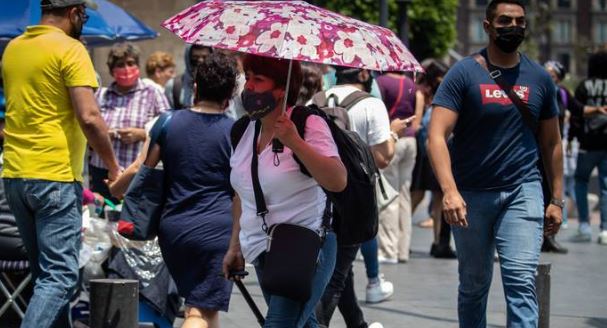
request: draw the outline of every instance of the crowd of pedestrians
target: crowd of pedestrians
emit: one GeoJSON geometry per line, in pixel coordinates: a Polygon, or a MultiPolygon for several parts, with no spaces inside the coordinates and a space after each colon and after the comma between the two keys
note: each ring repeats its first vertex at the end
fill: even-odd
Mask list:
{"type": "Polygon", "coordinates": [[[0,248],[14,256],[29,258],[35,286],[21,327],[71,327],[69,300],[79,282],[78,264],[84,181],[87,177],[91,191],[118,205],[141,166],[161,168],[165,173],[164,203],[157,239],[166,266],[185,305],[183,327],[220,327],[218,311],[228,311],[234,272],[242,272],[248,263],[254,267],[268,308],[264,327],[329,327],[335,309],[339,309],[348,327],[383,327],[379,322],[367,323],[355,293],[353,267],[360,255],[367,271],[366,303],[388,301],[398,287],[381,273],[381,265],[409,264],[413,215],[427,193],[432,194],[428,210],[434,238],[428,253],[434,257],[459,260],[458,314],[461,327],[486,327],[487,296],[497,255],[506,297],[508,327],[537,327],[538,308],[534,277],[541,251],[567,253],[554,237],[573,206],[577,208],[580,224],[574,242],[592,241],[588,201],[588,184],[592,171],[598,167],[601,221],[598,243],[607,244],[607,51],[599,51],[590,57],[587,80],[582,81],[572,95],[562,83],[568,71],[555,60],[541,66],[518,50],[525,37],[527,23],[525,6],[519,0],[494,0],[487,6],[484,28],[490,39],[486,48],[450,67],[438,60],[424,61],[425,74],[417,78],[403,72],[375,72],[358,68],[312,64],[237,53],[196,45],[185,46],[185,72],[177,75],[175,61],[169,53],[155,51],[143,64],[138,46],[128,42],[114,45],[108,55],[106,66],[114,80],[106,87],[100,86],[91,60],[79,37],[87,18],[84,0],[42,0],[42,20],[9,43],[3,54],[0,106],[3,187],[0,191],[0,248]],[[383,179],[397,195],[378,211],[378,237],[356,244],[339,242],[339,232],[331,229],[333,207],[326,194],[344,191],[349,177],[330,125],[322,116],[309,115],[302,135],[291,119],[294,112],[314,105],[321,108],[344,107],[349,128],[366,144],[383,179]],[[293,299],[267,282],[273,229],[284,224],[319,232],[321,240],[306,299],[293,299]]]}

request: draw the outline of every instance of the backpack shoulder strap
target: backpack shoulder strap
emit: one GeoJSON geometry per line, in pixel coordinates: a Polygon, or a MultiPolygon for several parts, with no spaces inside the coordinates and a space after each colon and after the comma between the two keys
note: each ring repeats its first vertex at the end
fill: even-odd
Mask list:
{"type": "Polygon", "coordinates": [[[237,146],[248,126],[250,121],[249,117],[245,115],[236,121],[233,125],[230,132],[230,137],[233,151],[234,150],[235,150],[237,146]]]}
{"type": "Polygon", "coordinates": [[[315,105],[309,106],[298,106],[293,108],[290,119],[292,120],[299,134],[302,139],[304,138],[306,122],[307,118],[311,115],[319,115],[318,111],[319,112],[323,112],[315,105]]]}
{"type": "MultiPolygon", "coordinates": [[[[311,115],[316,115],[326,117],[322,115],[325,113],[314,104],[310,106],[298,106],[293,108],[290,119],[292,120],[299,134],[302,139],[304,138],[306,122],[308,117],[311,115]]],[[[300,167],[300,171],[307,176],[311,177],[311,175],[301,161],[294,155],[293,157],[300,167]]]]}
{"type": "Polygon", "coordinates": [[[368,93],[363,91],[355,91],[350,94],[346,97],[340,102],[339,101],[339,106],[345,109],[348,111],[359,102],[364,99],[371,97],[372,96],[368,93]]]}

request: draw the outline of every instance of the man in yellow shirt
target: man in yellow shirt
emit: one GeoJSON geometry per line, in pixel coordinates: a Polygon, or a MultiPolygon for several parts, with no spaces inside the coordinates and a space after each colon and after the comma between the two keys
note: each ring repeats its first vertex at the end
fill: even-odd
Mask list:
{"type": "Polygon", "coordinates": [[[86,142],[101,156],[109,171],[109,179],[113,180],[121,173],[111,145],[107,129],[94,98],[94,89],[98,87],[91,59],[79,39],[83,26],[88,18],[84,7],[90,0],[41,0],[42,16],[40,25],[29,26],[24,34],[11,41],[7,46],[2,59],[6,101],[6,117],[3,178],[8,202],[26,247],[36,285],[21,327],[70,327],[69,300],[78,282],[78,263],[82,211],[82,172],[86,142]]]}

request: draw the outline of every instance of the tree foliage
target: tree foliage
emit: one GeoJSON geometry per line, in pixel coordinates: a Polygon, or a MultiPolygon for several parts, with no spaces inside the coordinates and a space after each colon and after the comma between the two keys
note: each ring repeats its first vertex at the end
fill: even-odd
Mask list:
{"type": "Polygon", "coordinates": [[[453,47],[456,39],[456,16],[458,0],[414,0],[409,11],[410,48],[417,58],[421,60],[428,58],[437,58],[445,56],[448,50],[453,47]]]}
{"type": "MultiPolygon", "coordinates": [[[[456,37],[456,15],[458,0],[413,0],[408,9],[410,49],[418,60],[434,57],[443,57],[454,44],[456,37]]],[[[309,0],[309,2],[336,12],[374,24],[379,24],[380,1],[374,0],[309,0]]],[[[388,27],[397,33],[399,22],[399,5],[397,0],[387,0],[389,11],[388,20],[388,27]]]]}

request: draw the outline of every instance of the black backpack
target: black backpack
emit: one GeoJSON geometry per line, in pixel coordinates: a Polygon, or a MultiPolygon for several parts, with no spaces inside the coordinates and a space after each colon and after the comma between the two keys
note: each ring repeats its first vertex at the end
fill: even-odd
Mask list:
{"type": "MultiPolygon", "coordinates": [[[[330,129],[342,161],[347,170],[347,186],[342,192],[332,192],[325,190],[327,196],[334,206],[333,221],[333,228],[337,235],[338,242],[343,245],[349,245],[361,243],[376,237],[378,226],[378,211],[375,187],[379,172],[371,152],[366,144],[356,132],[345,130],[339,127],[329,115],[315,105],[294,107],[291,118],[294,123],[300,136],[304,138],[306,120],[311,115],[321,116],[327,123],[330,129]]],[[[232,147],[235,149],[250,121],[248,117],[244,116],[233,125],[231,132],[232,147]]],[[[293,156],[300,166],[301,172],[308,176],[312,176],[298,158],[293,156]]]]}

